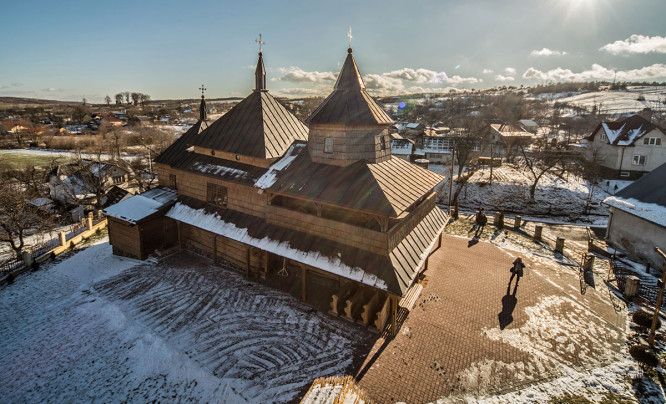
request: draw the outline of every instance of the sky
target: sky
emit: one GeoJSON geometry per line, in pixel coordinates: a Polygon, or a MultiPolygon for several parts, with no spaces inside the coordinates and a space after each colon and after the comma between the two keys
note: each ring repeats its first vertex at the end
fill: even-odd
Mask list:
{"type": "Polygon", "coordinates": [[[298,97],[329,94],[347,51],[351,26],[353,53],[371,96],[394,95],[417,92],[447,92],[453,89],[480,89],[503,85],[526,86],[563,81],[613,80],[666,81],[666,0],[492,0],[274,1],[190,1],[152,0],[103,2],[22,0],[5,2],[2,8],[3,22],[0,26],[0,95],[76,101],[103,102],[104,97],[124,91],[147,93],[154,99],[197,98],[204,83],[207,98],[247,96],[252,90],[259,46],[256,40],[261,32],[268,88],[275,95],[298,97]]]}

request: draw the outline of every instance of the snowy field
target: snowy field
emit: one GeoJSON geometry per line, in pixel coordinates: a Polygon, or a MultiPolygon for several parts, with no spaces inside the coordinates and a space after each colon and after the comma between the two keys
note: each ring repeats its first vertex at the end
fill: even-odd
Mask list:
{"type": "MultiPolygon", "coordinates": [[[[530,174],[513,166],[505,164],[501,167],[493,169],[492,186],[490,182],[490,168],[486,167],[478,170],[472,177],[460,193],[459,202],[461,207],[476,209],[483,207],[487,210],[498,210],[502,208],[507,212],[517,212],[524,215],[544,215],[550,217],[561,217],[563,221],[591,221],[591,218],[581,217],[590,191],[589,184],[581,178],[566,174],[563,178],[549,172],[540,179],[535,194],[535,202],[530,201],[529,188],[532,180],[530,174]]],[[[599,205],[610,194],[601,188],[594,186],[591,200],[592,204],[591,215],[608,216],[608,209],[599,205]]],[[[441,165],[431,165],[430,169],[448,176],[448,168],[441,165]]],[[[448,201],[448,186],[444,186],[440,193],[444,202],[448,201]]]]}
{"type": "Polygon", "coordinates": [[[246,281],[240,276],[188,254],[178,255],[165,264],[154,265],[112,255],[108,241],[102,241],[42,270],[19,276],[13,285],[0,286],[0,369],[3,376],[0,392],[4,402],[145,402],[155,400],[165,402],[287,402],[298,398],[316,377],[346,374],[355,356],[363,355],[371,336],[363,329],[316,312],[289,295],[246,281]]]}
{"type": "Polygon", "coordinates": [[[639,112],[646,108],[651,108],[654,110],[666,108],[663,102],[666,98],[666,88],[662,86],[649,86],[645,87],[630,87],[625,91],[603,91],[582,93],[566,97],[559,98],[555,97],[554,101],[562,103],[567,103],[586,108],[591,111],[595,105],[600,109],[601,113],[612,114],[618,114],[635,112],[639,112]],[[637,100],[642,96],[645,100],[637,100]]]}

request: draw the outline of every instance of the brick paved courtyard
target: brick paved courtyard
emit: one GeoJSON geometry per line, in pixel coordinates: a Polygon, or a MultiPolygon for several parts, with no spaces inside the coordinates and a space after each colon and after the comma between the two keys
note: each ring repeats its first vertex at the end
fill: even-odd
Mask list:
{"type": "Polygon", "coordinates": [[[515,390],[533,383],[565,375],[570,369],[580,370],[603,366],[617,359],[624,344],[625,310],[614,308],[608,291],[603,283],[597,283],[596,289],[588,287],[585,294],[581,295],[577,270],[547,260],[524,258],[527,268],[517,288],[514,279],[509,290],[510,267],[518,253],[502,249],[483,241],[470,247],[466,238],[445,236],[442,248],[431,255],[427,278],[427,283],[395,338],[390,340],[378,339],[356,377],[360,385],[375,400],[381,403],[401,401],[412,403],[432,402],[442,398],[454,399],[466,396],[483,396],[515,390]]]}

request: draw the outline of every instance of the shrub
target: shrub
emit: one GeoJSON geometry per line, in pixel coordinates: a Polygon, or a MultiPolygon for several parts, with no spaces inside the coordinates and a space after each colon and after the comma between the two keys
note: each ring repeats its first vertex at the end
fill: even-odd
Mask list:
{"type": "MultiPolygon", "coordinates": [[[[634,313],[632,317],[632,321],[642,327],[651,328],[654,316],[653,314],[644,310],[639,310],[634,313]]],[[[661,328],[661,323],[660,319],[657,319],[657,329],[661,328]]]]}
{"type": "Polygon", "coordinates": [[[648,347],[643,345],[632,345],[629,350],[630,355],[642,366],[654,367],[658,366],[659,362],[657,355],[648,347]]]}

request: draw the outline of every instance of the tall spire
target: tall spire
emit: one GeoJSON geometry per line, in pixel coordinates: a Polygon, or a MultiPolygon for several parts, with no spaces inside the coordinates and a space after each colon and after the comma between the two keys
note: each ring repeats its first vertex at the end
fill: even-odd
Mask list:
{"type": "Polygon", "coordinates": [[[266,91],[266,72],[263,61],[263,46],[266,43],[261,40],[263,34],[259,33],[259,39],[255,40],[255,42],[259,43],[259,57],[256,68],[255,73],[255,91],[266,91]]]}
{"type": "Polygon", "coordinates": [[[204,94],[204,92],[206,89],[203,84],[202,85],[199,89],[201,90],[202,94],[201,93],[200,113],[200,121],[205,121],[207,118],[207,109],[204,94]]]}

